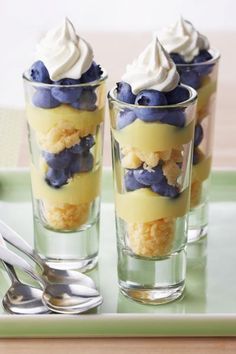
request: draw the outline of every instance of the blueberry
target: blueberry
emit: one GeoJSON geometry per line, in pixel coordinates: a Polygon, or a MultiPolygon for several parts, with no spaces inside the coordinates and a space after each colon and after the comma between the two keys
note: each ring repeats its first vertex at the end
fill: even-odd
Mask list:
{"type": "Polygon", "coordinates": [[[125,109],[121,112],[120,112],[118,117],[117,124],[117,128],[120,129],[124,128],[125,126],[129,125],[135,121],[137,117],[136,116],[135,112],[133,110],[125,109]]]}
{"type": "Polygon", "coordinates": [[[55,81],[56,86],[52,87],[52,94],[58,101],[62,103],[66,103],[66,104],[75,102],[80,96],[82,92],[82,88],[80,87],[63,87],[66,85],[77,85],[81,82],[79,81],[81,80],[67,79],[68,78],[57,81],[55,81]]]}
{"type": "Polygon", "coordinates": [[[195,63],[200,63],[211,60],[212,58],[212,56],[207,50],[203,49],[204,50],[200,50],[199,54],[196,56],[195,57],[193,61],[195,63]]]}
{"type": "Polygon", "coordinates": [[[185,101],[189,99],[189,93],[187,89],[182,86],[177,86],[174,90],[170,91],[165,94],[167,99],[168,104],[174,104],[179,103],[185,101]]]}
{"type": "Polygon", "coordinates": [[[153,167],[152,171],[144,170],[146,169],[138,169],[134,170],[134,176],[136,180],[140,183],[144,185],[149,186],[155,183],[160,183],[163,179],[164,177],[162,169],[160,166],[158,166],[154,168],[153,167]]]}
{"type": "Polygon", "coordinates": [[[200,145],[201,142],[203,138],[203,129],[201,125],[202,124],[196,124],[195,128],[194,137],[194,147],[198,147],[196,146],[200,145]]]}
{"type": "Polygon", "coordinates": [[[89,135],[81,139],[80,143],[73,146],[70,150],[73,154],[79,154],[87,151],[95,144],[94,137],[91,135],[89,135]]]}
{"type": "Polygon", "coordinates": [[[197,72],[200,77],[203,77],[211,73],[213,69],[214,64],[203,64],[205,65],[201,64],[203,65],[196,65],[194,66],[194,70],[197,72]]]}
{"type": "MultiPolygon", "coordinates": [[[[140,91],[135,100],[135,104],[142,106],[160,106],[165,105],[167,104],[167,100],[164,93],[160,92],[156,90],[142,90],[144,91],[140,91]]],[[[137,117],[144,121],[149,122],[151,122],[160,121],[166,113],[166,109],[150,108],[137,108],[135,109],[137,117]]]]}
{"type": "Polygon", "coordinates": [[[97,107],[96,105],[97,97],[96,93],[94,92],[94,88],[91,87],[87,88],[88,87],[84,88],[83,89],[77,101],[74,102],[70,105],[73,107],[80,110],[94,111],[97,107]]]}
{"type": "Polygon", "coordinates": [[[51,83],[51,82],[48,71],[43,62],[41,61],[37,61],[33,63],[30,69],[30,78],[34,81],[42,83],[47,83],[47,84],[51,83]]]}
{"type": "Polygon", "coordinates": [[[151,186],[152,191],[166,197],[175,198],[179,195],[179,190],[176,186],[172,186],[168,184],[166,180],[164,180],[160,183],[154,184],[151,186]]]}
{"type": "Polygon", "coordinates": [[[100,65],[98,65],[93,61],[89,69],[83,74],[82,75],[80,79],[82,83],[85,83],[94,81],[99,80],[103,72],[100,65]]]}
{"type": "Polygon", "coordinates": [[[67,183],[69,177],[66,172],[65,170],[60,170],[49,168],[46,174],[45,181],[51,186],[55,188],[59,188],[67,183]]]}
{"type": "Polygon", "coordinates": [[[161,120],[161,122],[167,124],[175,126],[181,128],[185,126],[185,113],[182,111],[184,110],[176,109],[169,109],[167,113],[165,115],[161,120]]]}
{"type": "Polygon", "coordinates": [[[56,81],[54,81],[53,84],[56,84],[62,86],[77,85],[81,84],[81,80],[79,79],[66,78],[56,81]]]}
{"type": "Polygon", "coordinates": [[[54,169],[58,170],[67,168],[71,162],[72,158],[72,155],[69,150],[66,149],[57,154],[50,153],[46,151],[43,151],[42,155],[49,166],[54,169]]]}
{"type": "Polygon", "coordinates": [[[128,170],[125,175],[124,177],[124,181],[125,187],[127,191],[133,191],[137,189],[143,188],[147,187],[146,186],[138,182],[134,177],[134,171],[132,170],[128,170]]]}
{"type": "Polygon", "coordinates": [[[167,100],[164,93],[161,92],[153,89],[149,89],[151,90],[146,90],[140,91],[135,100],[135,104],[137,104],[143,106],[158,106],[165,105],[167,104],[167,100]]]}
{"type": "MultiPolygon", "coordinates": [[[[212,70],[214,65],[212,64],[204,64],[200,65],[196,65],[195,64],[194,69],[200,76],[204,76],[210,74],[212,70]]],[[[204,63],[212,59],[212,55],[206,50],[201,50],[197,56],[193,59],[194,64],[200,63],[204,63]]]]}
{"type": "Polygon", "coordinates": [[[186,69],[181,72],[180,77],[181,83],[188,85],[195,89],[197,89],[199,88],[201,83],[200,81],[200,77],[197,72],[191,69],[186,69]]]}
{"type": "Polygon", "coordinates": [[[117,83],[117,96],[118,100],[122,101],[127,103],[134,104],[136,96],[136,95],[133,94],[131,86],[127,83],[122,81],[117,83]]]}
{"type": "Polygon", "coordinates": [[[180,54],[176,53],[170,53],[170,56],[172,60],[173,60],[175,64],[185,64],[185,62],[183,58],[180,54]]]}
{"type": "Polygon", "coordinates": [[[76,156],[71,164],[70,168],[70,172],[73,176],[74,173],[88,172],[92,170],[94,161],[93,155],[90,153],[86,152],[86,153],[79,154],[76,156]]]}
{"type": "Polygon", "coordinates": [[[137,109],[136,107],[135,112],[137,116],[137,117],[145,122],[154,122],[161,121],[164,116],[166,115],[167,111],[166,109],[151,108],[141,109],[143,108],[137,109]]]}
{"type": "Polygon", "coordinates": [[[94,161],[93,155],[90,153],[83,153],[80,159],[80,171],[83,172],[87,172],[91,171],[93,167],[94,161]]]}
{"type": "Polygon", "coordinates": [[[52,90],[45,88],[38,88],[36,92],[34,94],[32,98],[32,101],[35,106],[42,108],[54,108],[59,106],[61,104],[52,96],[51,91],[52,90]]]}

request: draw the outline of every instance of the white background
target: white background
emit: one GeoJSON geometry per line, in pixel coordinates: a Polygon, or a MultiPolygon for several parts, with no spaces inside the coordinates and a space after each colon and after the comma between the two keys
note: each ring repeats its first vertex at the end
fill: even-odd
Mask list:
{"type": "Polygon", "coordinates": [[[18,37],[21,34],[28,32],[34,33],[56,24],[66,15],[70,17],[73,22],[77,24],[80,30],[103,30],[108,31],[115,30],[119,31],[136,30],[154,30],[158,27],[169,23],[175,19],[178,14],[182,13],[184,17],[198,24],[199,27],[205,29],[221,29],[236,30],[235,12],[236,12],[236,0],[115,0],[31,0],[0,0],[1,12],[1,28],[8,32],[14,26],[19,32],[14,34],[18,37]]]}
{"type": "MultiPolygon", "coordinates": [[[[112,64],[115,56],[120,56],[120,70],[116,70],[116,77],[124,71],[125,65],[137,55],[142,49],[149,37],[139,37],[141,32],[149,33],[173,22],[180,13],[194,24],[197,29],[213,39],[212,44],[218,46],[214,42],[217,35],[211,37],[211,33],[226,31],[236,31],[236,1],[232,0],[123,0],[36,0],[0,0],[0,73],[1,77],[0,84],[0,104],[13,105],[23,105],[23,94],[21,78],[21,72],[35,60],[33,56],[36,43],[47,30],[61,23],[62,19],[67,16],[71,19],[80,34],[86,38],[94,48],[95,58],[109,70],[111,81],[118,81],[118,77],[113,78],[114,68],[112,64]],[[130,57],[126,56],[126,49],[122,45],[124,32],[131,32],[135,33],[134,39],[135,43],[134,48],[129,48],[130,57]],[[109,32],[120,32],[119,36],[107,36],[109,32]],[[100,33],[106,32],[105,36],[100,33]],[[119,42],[116,44],[117,37],[119,42]]],[[[232,43],[225,43],[225,50],[232,48],[232,43]]],[[[231,54],[227,57],[230,61],[231,54]]]]}

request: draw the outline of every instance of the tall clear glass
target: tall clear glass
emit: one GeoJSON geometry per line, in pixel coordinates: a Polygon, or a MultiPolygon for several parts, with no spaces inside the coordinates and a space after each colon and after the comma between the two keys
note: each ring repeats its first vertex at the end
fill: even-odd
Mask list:
{"type": "Polygon", "coordinates": [[[196,81],[198,96],[195,131],[195,139],[193,157],[192,179],[191,190],[191,208],[189,220],[188,242],[193,242],[198,240],[202,237],[206,236],[208,225],[208,211],[209,189],[209,178],[211,170],[212,160],[212,154],[214,131],[216,97],[218,70],[220,55],[218,51],[214,50],[209,50],[212,56],[211,60],[200,63],[188,64],[177,64],[177,68],[180,74],[188,75],[195,74],[199,82],[196,81]]]}
{"type": "Polygon", "coordinates": [[[72,268],[85,271],[94,267],[97,262],[99,245],[100,189],[102,168],[103,126],[105,107],[105,85],[106,77],[105,73],[100,80],[85,84],[69,85],[60,85],[36,83],[30,80],[26,72],[23,76],[24,82],[28,128],[28,137],[31,156],[31,174],[34,221],[34,242],[36,251],[55,267],[72,268]],[[58,102],[54,97],[61,97],[65,102],[68,95],[77,97],[76,103],[68,104],[58,102]]]}
{"type": "Polygon", "coordinates": [[[115,199],[119,286],[123,294],[136,300],[145,303],[159,304],[171,301],[181,296],[184,290],[186,269],[187,216],[189,211],[190,181],[192,163],[192,146],[194,130],[196,101],[197,94],[194,90],[186,86],[191,97],[186,101],[175,105],[151,107],[127,104],[117,100],[116,89],[112,89],[108,94],[110,113],[115,199]],[[184,122],[179,128],[170,124],[174,117],[183,118],[184,122]],[[150,122],[143,121],[141,117],[150,114],[160,121],[150,122]],[[150,183],[144,185],[139,181],[142,174],[150,176],[150,183]],[[126,125],[122,120],[126,118],[126,125]]]}

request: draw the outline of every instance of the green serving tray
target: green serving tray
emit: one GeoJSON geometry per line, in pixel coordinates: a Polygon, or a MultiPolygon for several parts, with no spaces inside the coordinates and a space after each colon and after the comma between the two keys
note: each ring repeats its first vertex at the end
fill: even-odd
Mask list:
{"type": "MultiPolygon", "coordinates": [[[[104,303],[98,310],[86,314],[73,316],[52,314],[48,315],[32,316],[8,315],[0,306],[0,337],[81,337],[96,336],[100,337],[117,336],[236,336],[236,171],[218,171],[213,173],[211,193],[209,235],[199,243],[188,247],[188,268],[185,294],[183,298],[172,303],[159,306],[143,305],[135,302],[121,295],[117,285],[116,262],[116,248],[111,170],[105,170],[103,176],[103,199],[101,217],[101,238],[99,267],[90,273],[97,283],[104,298],[104,303]]],[[[32,242],[33,235],[32,216],[32,211],[30,199],[30,178],[27,170],[6,170],[0,172],[0,218],[18,231],[27,241],[32,242]]],[[[9,279],[4,270],[0,268],[0,301],[9,285],[9,279]]]]}

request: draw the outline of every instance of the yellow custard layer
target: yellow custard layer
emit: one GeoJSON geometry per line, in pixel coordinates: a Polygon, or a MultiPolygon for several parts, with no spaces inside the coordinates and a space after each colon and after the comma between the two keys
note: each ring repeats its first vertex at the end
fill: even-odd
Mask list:
{"type": "Polygon", "coordinates": [[[62,121],[70,124],[74,129],[83,130],[89,130],[93,131],[95,127],[101,123],[104,119],[105,108],[101,108],[91,112],[87,111],[78,110],[68,105],[62,105],[58,107],[50,109],[45,109],[36,107],[29,104],[26,107],[27,118],[30,125],[33,129],[40,133],[45,134],[62,122],[62,121]]]}
{"type": "Polygon", "coordinates": [[[217,84],[217,82],[212,80],[211,80],[208,76],[203,82],[202,86],[197,90],[198,94],[197,109],[197,111],[201,111],[208,102],[209,98],[212,94],[216,92],[217,84]]]}
{"type": "Polygon", "coordinates": [[[135,122],[122,129],[118,131],[112,128],[112,133],[115,139],[122,147],[127,146],[131,146],[135,148],[139,149],[144,152],[161,151],[170,149],[180,145],[185,144],[190,142],[193,136],[194,126],[194,121],[193,121],[183,128],[178,128],[170,125],[158,123],[146,123],[139,119],[136,119],[135,122]],[[148,137],[147,139],[144,137],[148,137]]]}
{"type": "Polygon", "coordinates": [[[197,181],[201,182],[205,180],[209,177],[211,169],[212,158],[210,157],[206,158],[204,158],[197,164],[192,166],[192,181],[197,181]]]}
{"type": "Polygon", "coordinates": [[[172,217],[174,218],[183,216],[187,213],[189,205],[189,189],[184,190],[179,196],[178,198],[172,199],[165,197],[160,196],[155,193],[149,189],[144,188],[123,194],[117,193],[115,199],[117,216],[123,219],[128,222],[135,223],[143,223],[153,221],[162,218],[167,218],[172,217]]]}
{"type": "Polygon", "coordinates": [[[203,192],[202,186],[202,182],[197,180],[193,181],[192,180],[191,186],[191,190],[190,205],[190,209],[192,209],[196,207],[196,206],[200,204],[202,197],[202,190],[203,192]]]}
{"type": "Polygon", "coordinates": [[[70,204],[78,205],[82,203],[88,203],[94,200],[100,193],[101,168],[91,172],[86,173],[82,173],[75,175],[69,182],[69,183],[58,189],[54,189],[47,184],[44,179],[44,175],[36,169],[34,165],[31,165],[31,175],[32,187],[34,198],[45,201],[45,202],[63,204],[67,203],[70,204]]]}

